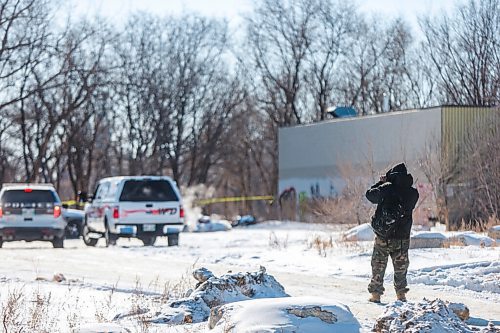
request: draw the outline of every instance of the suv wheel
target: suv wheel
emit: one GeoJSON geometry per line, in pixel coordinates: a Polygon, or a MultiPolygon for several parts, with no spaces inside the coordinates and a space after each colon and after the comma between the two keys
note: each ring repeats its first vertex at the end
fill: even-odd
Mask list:
{"type": "Polygon", "coordinates": [[[112,234],[110,230],[107,222],[106,221],[105,228],[105,232],[104,236],[105,236],[106,247],[112,246],[116,245],[117,239],[118,238],[116,235],[112,234]]]}
{"type": "Polygon", "coordinates": [[[153,246],[155,244],[156,240],[156,236],[141,236],[139,239],[143,242],[144,246],[153,246]]]}
{"type": "Polygon", "coordinates": [[[3,244],[3,240],[0,236],[0,248],[2,248],[3,244]]]}
{"type": "Polygon", "coordinates": [[[173,234],[167,235],[168,239],[168,246],[178,246],[179,242],[179,234],[177,233],[175,234],[173,234]]]}
{"type": "Polygon", "coordinates": [[[84,225],[82,228],[82,238],[85,245],[95,247],[98,241],[98,239],[96,238],[91,238],[90,235],[90,231],[87,225],[87,223],[84,223],[84,225]]]}
{"type": "Polygon", "coordinates": [[[64,248],[64,237],[58,238],[60,237],[55,237],[52,241],[53,247],[56,248],[64,248]]]}

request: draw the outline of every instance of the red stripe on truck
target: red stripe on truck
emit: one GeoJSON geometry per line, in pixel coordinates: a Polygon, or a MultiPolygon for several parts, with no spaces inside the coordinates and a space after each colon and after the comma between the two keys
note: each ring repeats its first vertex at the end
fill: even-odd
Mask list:
{"type": "Polygon", "coordinates": [[[155,215],[164,215],[168,213],[171,215],[173,215],[177,213],[177,208],[161,208],[159,209],[154,209],[150,210],[146,209],[124,210],[122,211],[123,213],[124,218],[125,217],[129,215],[140,213],[143,213],[155,215]]]}

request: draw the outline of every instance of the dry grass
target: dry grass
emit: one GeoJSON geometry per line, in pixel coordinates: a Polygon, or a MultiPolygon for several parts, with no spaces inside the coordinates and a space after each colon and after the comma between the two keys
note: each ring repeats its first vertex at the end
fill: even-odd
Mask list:
{"type": "Polygon", "coordinates": [[[9,290],[6,300],[0,304],[1,308],[2,324],[2,332],[6,333],[13,332],[24,332],[43,333],[54,332],[55,328],[56,318],[52,318],[49,311],[52,305],[51,301],[52,297],[51,293],[45,294],[36,289],[31,293],[27,294],[23,291],[24,287],[19,289],[9,290]]]}
{"type": "Polygon", "coordinates": [[[345,183],[342,193],[336,197],[326,198],[328,197],[311,199],[304,206],[306,210],[306,215],[310,215],[314,222],[334,224],[347,224],[358,225],[369,221],[374,209],[373,205],[370,205],[365,198],[365,193],[371,184],[371,178],[368,176],[374,174],[373,170],[369,168],[365,170],[357,170],[351,166],[345,165],[341,167],[341,176],[345,183]]]}
{"type": "Polygon", "coordinates": [[[287,234],[283,237],[279,237],[274,231],[270,231],[268,243],[271,248],[280,250],[285,249],[289,246],[288,245],[289,235],[287,234]]]}
{"type": "Polygon", "coordinates": [[[307,214],[311,216],[311,221],[313,222],[333,224],[360,224],[365,223],[370,220],[372,208],[363,203],[364,196],[357,197],[345,196],[343,195],[335,198],[321,198],[310,200],[306,206],[307,214]]]}
{"type": "Polygon", "coordinates": [[[333,250],[336,254],[343,254],[362,253],[367,251],[371,251],[372,247],[372,242],[347,241],[347,240],[341,238],[337,239],[331,235],[318,234],[320,235],[314,235],[307,241],[307,245],[308,249],[313,249],[317,251],[319,256],[326,257],[333,254],[333,250]]]}
{"type": "Polygon", "coordinates": [[[12,290],[14,291],[9,291],[6,303],[2,305],[2,320],[3,332],[7,333],[10,332],[17,332],[18,328],[21,323],[21,315],[22,305],[24,301],[23,294],[21,290],[12,290]]]}
{"type": "MultiPolygon", "coordinates": [[[[70,286],[55,298],[51,292],[44,292],[44,285],[53,282],[43,281],[38,286],[24,285],[18,288],[7,288],[6,292],[1,294],[0,303],[0,314],[2,322],[0,326],[0,332],[4,333],[19,332],[41,333],[72,332],[77,332],[81,325],[92,322],[107,323],[113,322],[118,324],[122,322],[128,326],[135,332],[147,333],[152,330],[154,317],[161,311],[161,307],[173,298],[183,297],[186,289],[192,285],[192,280],[187,272],[178,280],[161,283],[158,277],[146,285],[147,289],[143,288],[140,280],[136,279],[134,288],[130,291],[120,291],[117,282],[105,292],[91,298],[80,296],[86,293],[85,287],[70,286]],[[119,313],[119,309],[128,308],[125,312],[119,313]],[[129,294],[128,299],[125,293],[129,294]]],[[[65,285],[60,283],[60,288],[64,289],[65,285]]]]}
{"type": "Polygon", "coordinates": [[[194,268],[195,264],[193,264],[192,268],[184,273],[177,281],[168,281],[164,283],[161,292],[160,303],[165,304],[171,299],[175,299],[185,297],[186,291],[191,290],[193,286],[193,280],[191,272],[194,268]]]}
{"type": "Polygon", "coordinates": [[[332,249],[334,244],[333,239],[331,235],[326,237],[319,235],[315,235],[308,243],[308,247],[317,250],[319,255],[325,257],[327,256],[327,250],[332,249]]]}
{"type": "Polygon", "coordinates": [[[471,231],[480,232],[484,232],[496,225],[500,225],[500,219],[495,216],[491,216],[486,219],[482,220],[468,221],[462,220],[457,230],[471,231]]]}
{"type": "Polygon", "coordinates": [[[465,246],[465,244],[463,240],[458,237],[450,237],[443,241],[443,248],[460,247],[465,246]]]}

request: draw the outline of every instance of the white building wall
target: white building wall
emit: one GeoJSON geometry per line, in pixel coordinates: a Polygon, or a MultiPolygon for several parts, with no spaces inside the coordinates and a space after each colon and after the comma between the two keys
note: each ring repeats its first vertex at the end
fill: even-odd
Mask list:
{"type": "Polygon", "coordinates": [[[309,198],[314,195],[328,196],[340,193],[345,185],[345,175],[355,176],[375,176],[367,173],[381,173],[392,165],[404,161],[414,175],[419,176],[417,161],[425,155],[429,147],[438,148],[441,143],[441,108],[393,112],[369,116],[326,121],[307,125],[279,129],[279,194],[287,187],[293,186],[297,193],[305,192],[309,198]]]}

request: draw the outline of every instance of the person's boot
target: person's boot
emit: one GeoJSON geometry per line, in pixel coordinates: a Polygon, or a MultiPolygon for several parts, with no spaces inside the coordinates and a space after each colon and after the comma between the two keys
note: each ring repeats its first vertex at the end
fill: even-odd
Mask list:
{"type": "Polygon", "coordinates": [[[371,297],[369,298],[369,302],[378,303],[380,303],[381,302],[380,297],[381,299],[381,294],[373,292],[372,294],[371,292],[371,297]]]}
{"type": "Polygon", "coordinates": [[[398,292],[397,295],[397,300],[403,302],[407,302],[406,295],[406,293],[404,292],[398,292]]]}

